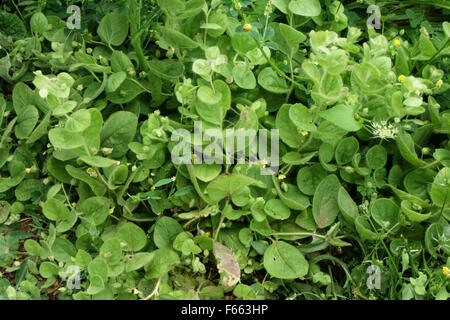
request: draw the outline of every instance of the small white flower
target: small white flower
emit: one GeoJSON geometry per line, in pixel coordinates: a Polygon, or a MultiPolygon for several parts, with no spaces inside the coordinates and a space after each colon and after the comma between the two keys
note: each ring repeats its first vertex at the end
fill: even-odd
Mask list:
{"type": "Polygon", "coordinates": [[[382,121],[378,122],[374,122],[372,121],[370,126],[369,127],[372,131],[373,134],[375,138],[386,139],[394,139],[399,130],[398,129],[397,127],[392,124],[388,124],[387,121],[382,121]]]}
{"type": "Polygon", "coordinates": [[[362,210],[360,211],[367,212],[368,212],[369,202],[366,200],[365,202],[359,205],[359,208],[362,210]]]}
{"type": "Polygon", "coordinates": [[[174,181],[176,180],[176,177],[174,176],[170,178],[173,182],[174,181]]]}
{"type": "Polygon", "coordinates": [[[48,91],[46,88],[43,88],[39,90],[39,93],[40,97],[45,99],[46,98],[47,98],[49,92],[48,91]]]}
{"type": "Polygon", "coordinates": [[[273,0],[269,0],[267,3],[266,8],[265,6],[264,16],[268,17],[272,12],[272,6],[273,0]]]}

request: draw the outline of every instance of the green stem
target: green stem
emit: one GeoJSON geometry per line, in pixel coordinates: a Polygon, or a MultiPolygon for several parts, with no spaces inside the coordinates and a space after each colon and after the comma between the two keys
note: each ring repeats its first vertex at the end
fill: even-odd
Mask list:
{"type": "Polygon", "coordinates": [[[310,232],[276,232],[278,233],[273,233],[270,235],[275,236],[314,236],[319,238],[326,239],[326,236],[310,232]]]}
{"type": "Polygon", "coordinates": [[[211,200],[207,198],[203,192],[200,188],[194,171],[193,166],[192,164],[186,164],[186,167],[188,171],[191,181],[196,191],[200,198],[208,204],[212,204],[211,200]]]}
{"type": "Polygon", "coordinates": [[[283,77],[290,82],[291,82],[297,86],[300,86],[300,84],[286,75],[282,70],[278,68],[272,60],[267,56],[262,47],[260,43],[255,39],[254,40],[257,44],[258,48],[266,60],[271,66],[275,71],[276,71],[283,77]]]}

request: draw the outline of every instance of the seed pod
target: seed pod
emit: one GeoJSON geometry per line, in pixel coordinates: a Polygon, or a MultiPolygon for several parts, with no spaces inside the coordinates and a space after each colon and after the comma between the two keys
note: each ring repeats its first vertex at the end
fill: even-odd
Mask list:
{"type": "Polygon", "coordinates": [[[252,30],[252,25],[248,23],[244,24],[243,28],[244,32],[248,32],[252,30]]]}

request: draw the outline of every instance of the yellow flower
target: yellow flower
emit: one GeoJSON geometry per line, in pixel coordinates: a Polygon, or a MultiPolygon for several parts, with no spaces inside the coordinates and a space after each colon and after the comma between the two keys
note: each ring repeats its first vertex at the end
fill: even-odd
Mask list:
{"type": "Polygon", "coordinates": [[[31,168],[25,168],[25,171],[28,175],[31,171],[31,168]]]}
{"type": "Polygon", "coordinates": [[[72,208],[75,208],[76,206],[76,202],[74,202],[71,204],[72,208]]]}
{"type": "Polygon", "coordinates": [[[437,81],[436,86],[439,90],[441,88],[443,84],[443,80],[441,79],[437,81]]]}
{"type": "Polygon", "coordinates": [[[113,207],[112,206],[109,210],[109,214],[113,214],[115,208],[113,207]]]}
{"type": "Polygon", "coordinates": [[[401,44],[400,40],[396,39],[395,41],[394,39],[394,45],[396,46],[400,46],[401,44]]]}
{"type": "Polygon", "coordinates": [[[306,136],[308,135],[308,131],[304,130],[302,130],[300,131],[301,135],[306,136]]]}
{"type": "Polygon", "coordinates": [[[248,32],[252,30],[252,25],[248,23],[244,24],[243,28],[244,32],[248,32]]]}
{"type": "Polygon", "coordinates": [[[282,180],[286,178],[287,177],[283,174],[280,174],[278,177],[279,180],[282,180]]]}
{"type": "Polygon", "coordinates": [[[154,191],[156,189],[155,186],[152,186],[151,189],[151,191],[154,191]]]}
{"type": "Polygon", "coordinates": [[[403,81],[407,78],[403,75],[401,75],[398,77],[398,81],[401,82],[405,82],[403,81]]]}
{"type": "Polygon", "coordinates": [[[450,277],[450,269],[447,267],[445,265],[442,269],[442,272],[445,277],[448,278],[450,277]]]}

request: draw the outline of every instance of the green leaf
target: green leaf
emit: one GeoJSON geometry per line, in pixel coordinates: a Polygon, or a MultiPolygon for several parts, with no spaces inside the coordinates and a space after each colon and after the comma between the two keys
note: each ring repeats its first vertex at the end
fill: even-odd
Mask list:
{"type": "Polygon", "coordinates": [[[400,152],[400,153],[404,159],[413,165],[418,167],[426,165],[426,162],[418,158],[417,154],[415,150],[415,146],[413,138],[407,133],[403,131],[401,131],[397,134],[396,138],[397,146],[400,152]]]}
{"type": "MultiPolygon", "coordinates": [[[[51,249],[53,252],[54,256],[57,261],[67,262],[72,261],[72,257],[75,257],[76,253],[76,249],[72,242],[67,239],[59,237],[56,237],[54,241],[53,245],[51,249]]],[[[55,231],[56,233],[56,228],[55,231]]]]}
{"type": "Polygon", "coordinates": [[[24,243],[24,247],[29,254],[39,256],[41,253],[43,249],[42,248],[38,243],[38,242],[32,239],[27,239],[24,243]]]}
{"type": "Polygon", "coordinates": [[[196,97],[194,101],[195,105],[195,109],[200,117],[204,120],[216,125],[220,126],[222,125],[222,121],[225,115],[225,110],[221,106],[221,101],[223,98],[222,93],[215,91],[219,94],[214,95],[214,93],[211,88],[205,87],[201,90],[199,89],[196,97]]]}
{"type": "Polygon", "coordinates": [[[53,109],[52,112],[54,116],[61,116],[66,114],[73,110],[77,105],[77,102],[75,101],[67,101],[65,102],[57,105],[56,108],[53,109]]]}
{"type": "Polygon", "coordinates": [[[153,256],[149,263],[144,267],[147,272],[146,277],[153,279],[161,277],[168,273],[173,267],[180,262],[178,255],[173,250],[165,249],[158,249],[151,252],[152,256],[153,256]]]}
{"type": "Polygon", "coordinates": [[[90,280],[89,286],[85,293],[87,293],[91,295],[94,295],[100,292],[104,289],[104,284],[103,280],[100,276],[96,275],[92,275],[94,276],[90,276],[89,280],[90,280]]]}
{"type": "Polygon", "coordinates": [[[126,73],[124,71],[114,72],[111,76],[108,77],[105,90],[106,90],[107,93],[110,93],[115,91],[118,90],[118,89],[125,80],[127,77],[126,73]]]}
{"type": "Polygon", "coordinates": [[[305,166],[298,171],[297,178],[297,185],[301,192],[305,193],[304,194],[312,196],[315,193],[316,189],[320,183],[327,175],[327,173],[320,164],[315,164],[311,166],[305,166]]]}
{"type": "Polygon", "coordinates": [[[311,113],[310,110],[300,103],[296,103],[298,104],[293,104],[289,109],[289,116],[290,120],[294,123],[296,127],[300,128],[302,130],[313,132],[317,129],[313,122],[313,118],[311,113]]]}
{"type": "Polygon", "coordinates": [[[205,182],[210,182],[220,174],[222,170],[222,166],[219,164],[196,164],[198,165],[193,165],[193,167],[195,174],[197,178],[198,179],[205,182]]]}
{"type": "Polygon", "coordinates": [[[353,108],[349,106],[343,105],[337,105],[332,108],[322,111],[319,114],[321,117],[331,122],[337,126],[347,131],[358,131],[362,128],[362,124],[355,120],[355,112],[353,108]]]}
{"type": "Polygon", "coordinates": [[[98,256],[96,258],[89,263],[88,268],[89,276],[91,277],[96,276],[100,277],[105,282],[108,278],[108,265],[104,259],[98,256]]]}
{"type": "Polygon", "coordinates": [[[109,214],[110,200],[104,197],[90,197],[81,203],[80,209],[83,215],[88,217],[92,219],[95,225],[99,225],[103,223],[107,218],[109,214]]]}
{"type": "Polygon", "coordinates": [[[32,131],[30,135],[28,135],[27,144],[31,144],[35,142],[43,136],[47,134],[49,125],[50,123],[51,114],[49,111],[45,116],[40,122],[36,128],[32,131]]]}
{"type": "Polygon", "coordinates": [[[291,213],[290,209],[280,200],[278,199],[270,199],[270,200],[266,202],[264,209],[265,213],[269,216],[277,220],[284,220],[288,219],[291,213]]]}
{"type": "Polygon", "coordinates": [[[78,217],[75,211],[73,210],[71,211],[69,211],[69,215],[65,218],[64,219],[57,222],[56,228],[57,232],[61,232],[61,233],[65,232],[69,230],[74,226],[77,221],[78,217]]]}
{"type": "Polygon", "coordinates": [[[321,5],[319,1],[320,0],[292,0],[291,2],[290,0],[288,7],[290,11],[297,15],[299,15],[309,17],[315,17],[321,14],[321,5]]]}
{"type": "Polygon", "coordinates": [[[281,94],[289,92],[289,88],[286,83],[285,79],[280,76],[270,67],[267,67],[261,71],[258,75],[258,84],[266,90],[272,93],[281,94]]]}
{"type": "Polygon", "coordinates": [[[174,12],[176,13],[182,11],[186,9],[185,2],[186,1],[180,0],[157,0],[158,5],[162,8],[161,9],[168,11],[170,13],[174,12]]]}
{"type": "Polygon", "coordinates": [[[268,247],[264,253],[264,266],[267,272],[273,277],[281,279],[291,279],[302,278],[307,274],[309,267],[308,263],[301,252],[293,246],[283,241],[277,241],[268,247]]]}
{"type": "Polygon", "coordinates": [[[65,127],[65,129],[69,131],[74,133],[83,131],[89,127],[91,120],[91,116],[89,111],[85,109],[81,109],[73,113],[66,122],[65,127]]]}
{"type": "Polygon", "coordinates": [[[401,210],[402,212],[410,221],[415,222],[419,222],[419,223],[424,221],[431,217],[431,212],[427,213],[420,213],[414,210],[414,208],[413,203],[407,200],[403,200],[401,203],[401,210]]]}
{"type": "Polygon", "coordinates": [[[119,239],[127,244],[127,249],[130,251],[139,251],[144,248],[147,242],[147,237],[144,231],[139,227],[133,223],[127,222],[119,227],[117,231],[116,235],[119,239]]]}
{"type": "Polygon", "coordinates": [[[48,22],[47,18],[45,16],[42,12],[37,12],[31,17],[30,21],[31,31],[37,33],[42,34],[47,30],[48,22]]]}
{"type": "Polygon", "coordinates": [[[39,272],[41,276],[45,278],[49,278],[54,275],[57,275],[59,270],[58,266],[54,263],[46,261],[40,265],[39,272]]]}
{"type": "Polygon", "coordinates": [[[425,238],[424,236],[425,243],[425,247],[429,253],[431,255],[435,258],[437,258],[438,253],[442,253],[449,257],[450,253],[450,226],[446,220],[434,223],[429,226],[425,233],[425,238]]]}
{"type": "Polygon", "coordinates": [[[148,64],[150,69],[154,74],[163,79],[172,80],[176,80],[183,75],[184,67],[182,63],[177,60],[167,59],[163,60],[151,60],[148,64]]]}
{"type": "Polygon", "coordinates": [[[197,96],[200,100],[202,102],[210,106],[215,105],[221,100],[222,96],[220,92],[214,92],[214,90],[208,86],[200,86],[200,87],[197,92],[197,96]]]}
{"type": "Polygon", "coordinates": [[[382,146],[380,145],[376,145],[369,149],[366,155],[366,163],[368,168],[374,169],[378,169],[382,168],[386,165],[387,161],[387,153],[386,149],[382,146]]]}
{"type": "Polygon", "coordinates": [[[335,154],[336,161],[338,165],[343,165],[348,163],[351,162],[355,154],[358,152],[359,148],[359,144],[358,140],[354,137],[348,137],[341,139],[341,140],[336,147],[335,154]]]}
{"type": "Polygon", "coordinates": [[[117,46],[121,45],[127,37],[129,28],[128,21],[127,17],[120,13],[114,12],[115,13],[110,13],[103,17],[98,27],[97,32],[100,37],[102,41],[110,45],[117,46]]]}
{"type": "Polygon", "coordinates": [[[326,72],[333,75],[338,75],[345,71],[349,60],[348,55],[346,51],[341,49],[332,49],[330,53],[320,55],[317,59],[318,63],[325,68],[326,72]]]}
{"type": "Polygon", "coordinates": [[[319,228],[324,228],[332,224],[335,220],[339,211],[338,201],[337,200],[338,192],[340,188],[340,183],[338,179],[335,175],[330,175],[322,180],[318,186],[314,194],[313,201],[313,205],[312,209],[314,218],[316,223],[319,228]]]}
{"type": "Polygon", "coordinates": [[[103,258],[107,264],[111,266],[120,263],[123,257],[122,254],[122,247],[121,243],[118,238],[109,238],[104,242],[100,248],[99,252],[99,256],[103,258]]]}
{"type": "Polygon", "coordinates": [[[66,164],[65,169],[69,174],[71,176],[76,179],[78,179],[88,184],[92,190],[97,196],[101,196],[105,194],[106,190],[106,188],[103,184],[92,177],[89,174],[82,170],[66,164]]]}
{"type": "Polygon", "coordinates": [[[65,205],[60,201],[55,198],[50,198],[44,203],[43,208],[43,212],[45,216],[46,217],[50,220],[54,221],[64,219],[68,217],[69,213],[69,211],[65,205]]]}
{"type": "Polygon", "coordinates": [[[30,105],[24,108],[18,116],[16,124],[14,128],[15,135],[18,139],[22,139],[26,138],[30,135],[37,123],[39,118],[39,113],[35,106],[30,105]]]}
{"type": "Polygon", "coordinates": [[[283,37],[289,45],[289,46],[293,48],[297,48],[300,43],[304,42],[307,38],[303,33],[295,29],[288,25],[280,23],[279,25],[280,33],[281,33],[283,37]]]}
{"type": "Polygon", "coordinates": [[[10,205],[7,201],[1,200],[0,203],[0,224],[4,223],[7,220],[10,213],[11,206],[10,205]]]}
{"type": "Polygon", "coordinates": [[[293,210],[304,210],[311,205],[310,204],[309,198],[302,194],[296,186],[290,184],[286,184],[286,192],[284,192],[279,188],[277,184],[275,186],[277,190],[278,195],[283,203],[288,207],[293,210]]]}
{"type": "Polygon", "coordinates": [[[217,11],[215,11],[208,17],[208,21],[210,25],[215,25],[211,28],[207,28],[208,35],[215,38],[220,36],[221,35],[225,32],[228,25],[228,17],[225,13],[217,11]]]}
{"type": "Polygon", "coordinates": [[[111,159],[98,156],[81,156],[79,159],[89,165],[93,167],[107,168],[117,164],[117,161],[111,159]]]}
{"type": "Polygon", "coordinates": [[[266,217],[264,209],[265,205],[264,201],[262,198],[258,198],[252,205],[250,209],[253,217],[255,221],[260,222],[261,222],[265,221],[266,217]]]}
{"type": "MultiPolygon", "coordinates": [[[[340,75],[333,75],[328,73],[324,73],[319,83],[314,85],[311,95],[314,100],[317,104],[326,106],[334,104],[338,101],[342,94],[343,83],[342,79],[340,75]]],[[[351,120],[352,119],[356,122],[353,118],[354,113],[353,108],[349,108],[351,112],[341,106],[336,110],[330,109],[330,115],[334,120],[338,116],[343,116],[345,125],[347,126],[350,124],[353,129],[349,131],[355,131],[356,126],[351,120]],[[351,119],[349,117],[349,114],[351,114],[351,119]]],[[[326,115],[328,110],[322,112],[326,115]]]]}
{"type": "Polygon", "coordinates": [[[433,188],[432,184],[436,176],[436,172],[430,169],[419,169],[421,168],[410,171],[404,178],[403,183],[407,192],[413,195],[422,199],[428,199],[428,190],[430,190],[429,186],[431,185],[431,191],[433,188]]]}
{"type": "Polygon", "coordinates": [[[4,11],[0,12],[0,29],[6,36],[10,36],[14,38],[14,39],[25,38],[27,34],[27,31],[25,26],[21,19],[15,14],[8,13],[4,11]]]}
{"type": "Polygon", "coordinates": [[[73,149],[78,148],[84,145],[84,140],[79,134],[71,132],[64,128],[54,128],[49,131],[48,137],[50,141],[54,147],[64,149],[73,149]]]}
{"type": "Polygon", "coordinates": [[[75,257],[75,262],[77,266],[81,268],[85,268],[89,265],[92,260],[92,258],[90,254],[84,250],[80,249],[79,249],[75,257]]]}
{"type": "Polygon", "coordinates": [[[369,223],[366,218],[362,216],[358,216],[355,220],[355,225],[356,229],[362,240],[376,241],[378,239],[378,235],[374,232],[373,232],[371,227],[369,223]]]}
{"type": "Polygon", "coordinates": [[[255,184],[262,187],[261,183],[254,179],[247,176],[234,174],[232,175],[221,175],[215,179],[215,180],[208,184],[207,189],[208,194],[212,201],[219,201],[224,198],[228,195],[231,195],[238,190],[248,185],[255,184]]]}
{"type": "Polygon", "coordinates": [[[292,165],[300,165],[304,164],[308,162],[317,155],[317,152],[310,152],[301,154],[297,152],[287,152],[282,158],[283,162],[292,165]]]}
{"type": "Polygon", "coordinates": [[[127,103],[131,101],[144,91],[141,84],[140,86],[136,80],[125,79],[117,90],[106,94],[109,101],[116,104],[122,104],[127,103]]]}
{"type": "Polygon", "coordinates": [[[185,49],[194,49],[199,46],[199,44],[187,36],[182,33],[178,31],[168,27],[164,27],[162,31],[163,37],[167,42],[168,43],[174,47],[185,49]]]}
{"type": "Polygon", "coordinates": [[[430,195],[432,200],[434,204],[440,207],[446,206],[450,205],[450,197],[449,193],[450,187],[450,168],[446,167],[440,170],[436,176],[431,187],[430,195]]]}
{"type": "Polygon", "coordinates": [[[130,70],[134,70],[134,66],[129,57],[124,52],[117,50],[116,50],[112,53],[111,58],[111,65],[112,71],[117,72],[118,72],[122,71],[126,73],[130,70]]]}
{"type": "Polygon", "coordinates": [[[393,200],[385,198],[378,198],[373,204],[371,208],[371,214],[374,220],[384,229],[388,230],[394,227],[394,225],[398,223],[400,210],[396,203],[393,200]]]}
{"type": "Polygon", "coordinates": [[[231,42],[234,49],[234,50],[243,55],[257,48],[257,44],[254,40],[249,33],[241,32],[240,32],[233,34],[231,37],[231,42]]]}
{"type": "Polygon", "coordinates": [[[290,110],[292,105],[287,104],[283,104],[279,110],[277,114],[275,122],[276,126],[279,131],[280,138],[284,143],[293,148],[298,148],[301,144],[303,140],[302,136],[297,132],[297,128],[290,118],[290,110]]]}
{"type": "Polygon", "coordinates": [[[253,73],[250,69],[248,65],[249,64],[239,63],[241,64],[237,64],[233,67],[232,72],[233,78],[236,84],[241,88],[250,90],[255,88],[256,86],[256,79],[253,73]]]}
{"type": "Polygon", "coordinates": [[[105,123],[102,130],[100,135],[101,141],[101,146],[109,148],[114,148],[110,156],[116,158],[123,156],[129,149],[128,145],[133,139],[136,133],[137,126],[138,120],[135,114],[127,111],[119,111],[112,114],[105,123]]]}
{"type": "Polygon", "coordinates": [[[153,258],[154,257],[153,253],[149,252],[138,252],[128,261],[126,262],[125,267],[125,271],[128,272],[134,271],[139,269],[143,267],[149,263],[153,258]]]}
{"type": "Polygon", "coordinates": [[[359,213],[358,207],[345,188],[341,187],[340,186],[338,193],[338,197],[337,197],[339,209],[343,216],[345,220],[351,224],[353,224],[359,213]]]}
{"type": "Polygon", "coordinates": [[[158,248],[163,249],[168,249],[172,248],[172,244],[174,240],[179,233],[183,232],[183,228],[175,219],[168,217],[162,217],[157,220],[154,231],[153,238],[155,244],[158,248]]]}

